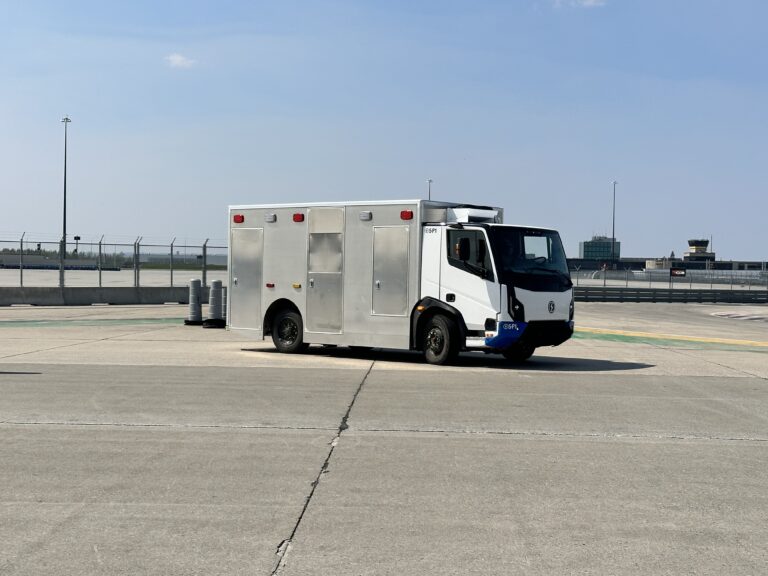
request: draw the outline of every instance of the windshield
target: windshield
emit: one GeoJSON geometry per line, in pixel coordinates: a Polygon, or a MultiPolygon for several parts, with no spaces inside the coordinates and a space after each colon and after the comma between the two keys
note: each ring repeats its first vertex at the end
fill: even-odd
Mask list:
{"type": "Polygon", "coordinates": [[[521,275],[531,276],[546,275],[558,277],[563,281],[570,285],[570,280],[566,258],[558,232],[551,230],[502,226],[490,226],[489,231],[489,236],[498,274],[506,282],[518,280],[521,275]]]}

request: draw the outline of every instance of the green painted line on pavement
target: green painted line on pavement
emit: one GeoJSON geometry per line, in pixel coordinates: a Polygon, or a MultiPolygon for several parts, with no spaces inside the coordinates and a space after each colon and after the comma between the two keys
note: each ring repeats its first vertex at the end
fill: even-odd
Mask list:
{"type": "Polygon", "coordinates": [[[721,343],[717,343],[703,342],[694,340],[670,339],[629,335],[619,334],[610,334],[581,331],[577,331],[573,334],[573,338],[580,339],[589,339],[627,343],[642,344],[650,344],[667,347],[673,347],[702,350],[743,351],[759,352],[768,354],[768,349],[746,345],[732,345],[721,343]]]}

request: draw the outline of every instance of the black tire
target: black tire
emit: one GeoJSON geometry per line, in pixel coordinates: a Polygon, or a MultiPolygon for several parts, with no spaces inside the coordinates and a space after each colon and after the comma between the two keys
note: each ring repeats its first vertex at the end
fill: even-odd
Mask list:
{"type": "Polygon", "coordinates": [[[502,353],[507,360],[512,363],[517,364],[523,363],[533,355],[535,347],[524,344],[514,344],[502,352],[502,353]]]}
{"type": "Polygon", "coordinates": [[[295,311],[286,309],[278,312],[274,319],[272,327],[272,337],[275,348],[282,353],[296,353],[304,350],[309,346],[303,343],[303,323],[300,314],[295,311]]]}
{"type": "Polygon", "coordinates": [[[423,334],[423,340],[422,345],[426,361],[431,364],[440,365],[444,365],[450,363],[455,360],[458,355],[459,349],[459,336],[456,322],[452,319],[441,314],[437,314],[428,321],[423,334]]]}

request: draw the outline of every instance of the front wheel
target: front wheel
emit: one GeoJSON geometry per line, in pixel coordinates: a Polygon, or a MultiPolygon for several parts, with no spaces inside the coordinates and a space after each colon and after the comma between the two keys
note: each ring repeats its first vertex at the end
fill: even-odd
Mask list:
{"type": "Polygon", "coordinates": [[[303,343],[303,324],[301,316],[298,312],[291,310],[281,310],[275,317],[272,330],[272,337],[275,348],[282,353],[295,353],[306,349],[307,345],[303,343]]]}
{"type": "Polygon", "coordinates": [[[502,352],[505,358],[512,363],[518,364],[524,362],[533,355],[535,348],[536,347],[524,344],[514,344],[502,352]]]}
{"type": "Polygon", "coordinates": [[[448,317],[443,315],[435,315],[428,323],[424,332],[423,344],[423,348],[426,361],[431,364],[442,365],[450,363],[457,357],[459,350],[459,337],[457,327],[455,321],[448,317]]]}

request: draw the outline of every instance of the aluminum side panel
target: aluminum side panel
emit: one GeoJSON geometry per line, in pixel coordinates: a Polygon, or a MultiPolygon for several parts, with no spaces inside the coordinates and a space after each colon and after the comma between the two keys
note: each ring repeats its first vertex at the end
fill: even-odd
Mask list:
{"type": "Polygon", "coordinates": [[[418,255],[421,227],[418,223],[418,204],[394,204],[388,205],[372,203],[347,207],[345,236],[344,291],[344,337],[331,343],[398,348],[408,348],[410,344],[410,313],[419,296],[419,260],[418,255]],[[407,230],[407,241],[408,257],[406,290],[406,314],[398,316],[373,314],[374,258],[374,227],[399,227],[407,230]],[[414,219],[409,221],[402,220],[399,213],[404,210],[414,210],[414,219]],[[371,212],[372,220],[360,220],[360,212],[371,212]]]}
{"type": "Polygon", "coordinates": [[[276,218],[275,222],[264,224],[265,236],[264,240],[265,248],[262,309],[264,314],[275,301],[284,299],[293,303],[304,318],[306,309],[307,259],[307,222],[294,222],[292,218],[294,213],[306,213],[302,210],[290,208],[264,210],[263,214],[275,214],[276,218]],[[275,285],[270,288],[265,287],[267,283],[275,285]]]}

